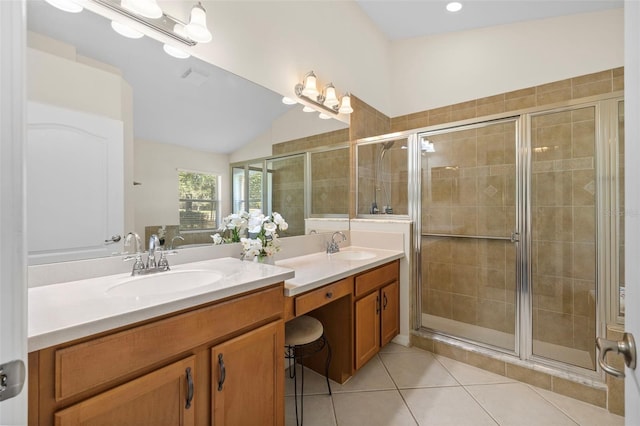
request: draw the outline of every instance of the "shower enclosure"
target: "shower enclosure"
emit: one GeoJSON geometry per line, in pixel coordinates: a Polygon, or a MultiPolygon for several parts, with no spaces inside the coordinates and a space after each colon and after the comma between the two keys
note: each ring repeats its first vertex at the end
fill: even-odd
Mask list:
{"type": "Polygon", "coordinates": [[[606,324],[621,323],[624,315],[624,274],[623,167],[623,103],[619,95],[604,95],[551,108],[541,108],[489,120],[470,120],[403,134],[360,141],[357,146],[358,215],[364,217],[391,212],[415,220],[416,276],[416,326],[434,337],[454,344],[473,345],[477,350],[512,356],[583,377],[600,378],[596,360],[595,338],[605,334],[606,324]]]}
{"type": "MultiPolygon", "coordinates": [[[[623,114],[620,99],[612,99],[579,104],[497,120],[420,133],[417,140],[431,145],[433,151],[421,154],[421,228],[420,325],[432,332],[577,373],[595,376],[596,365],[595,340],[598,330],[603,331],[607,316],[604,297],[609,290],[605,284],[623,282],[619,260],[624,246],[619,234],[623,225],[611,212],[620,211],[620,172],[618,147],[609,141],[620,139],[619,130],[623,114]]],[[[621,313],[616,299],[614,317],[621,313]]]]}

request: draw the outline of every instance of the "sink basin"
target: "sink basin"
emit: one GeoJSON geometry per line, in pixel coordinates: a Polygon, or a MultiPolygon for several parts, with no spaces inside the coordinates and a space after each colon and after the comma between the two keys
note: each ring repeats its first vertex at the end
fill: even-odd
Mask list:
{"type": "Polygon", "coordinates": [[[223,274],[219,272],[210,270],[179,270],[173,271],[160,272],[148,275],[134,276],[123,279],[116,284],[107,289],[106,293],[113,296],[136,297],[155,296],[180,292],[210,285],[219,281],[223,278],[223,274]]]}
{"type": "Polygon", "coordinates": [[[371,252],[365,251],[340,251],[340,252],[329,255],[331,259],[340,260],[347,260],[351,261],[358,260],[365,260],[375,258],[376,254],[371,252]]]}

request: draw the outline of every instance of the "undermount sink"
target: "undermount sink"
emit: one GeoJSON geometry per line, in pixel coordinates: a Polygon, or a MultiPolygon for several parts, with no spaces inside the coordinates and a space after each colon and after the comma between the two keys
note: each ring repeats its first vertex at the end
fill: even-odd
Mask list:
{"type": "Polygon", "coordinates": [[[185,291],[214,284],[223,278],[223,274],[219,272],[210,270],[177,270],[173,271],[160,272],[147,275],[132,276],[121,280],[116,284],[110,287],[106,291],[107,294],[113,296],[135,297],[136,298],[169,294],[185,291]]]}
{"type": "Polygon", "coordinates": [[[375,253],[366,251],[341,251],[336,253],[328,255],[333,259],[340,260],[351,260],[349,261],[358,260],[365,260],[374,258],[376,255],[375,253]]]}

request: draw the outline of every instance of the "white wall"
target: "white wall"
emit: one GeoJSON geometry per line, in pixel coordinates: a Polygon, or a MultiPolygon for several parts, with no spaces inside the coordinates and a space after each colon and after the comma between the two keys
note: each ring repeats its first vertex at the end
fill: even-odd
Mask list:
{"type": "Polygon", "coordinates": [[[216,174],[221,175],[221,183],[222,199],[221,210],[223,215],[229,214],[231,207],[229,203],[230,197],[228,193],[230,187],[229,166],[229,156],[192,150],[181,146],[159,143],[142,140],[136,140],[134,144],[134,176],[133,180],[141,184],[133,187],[135,203],[135,230],[140,236],[145,235],[144,226],[167,225],[179,225],[178,201],[179,197],[178,180],[178,169],[216,174]]]}
{"type": "Polygon", "coordinates": [[[614,9],[600,12],[518,23],[456,33],[398,41],[394,43],[391,50],[392,76],[392,102],[386,110],[393,117],[488,96],[623,66],[624,58],[623,9],[614,9]]]}

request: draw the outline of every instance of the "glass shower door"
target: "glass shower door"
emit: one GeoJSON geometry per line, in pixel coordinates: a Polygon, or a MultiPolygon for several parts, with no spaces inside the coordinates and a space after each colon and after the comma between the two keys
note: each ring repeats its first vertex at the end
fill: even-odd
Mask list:
{"type": "Polygon", "coordinates": [[[589,106],[531,116],[531,270],[533,355],[595,370],[596,304],[596,198],[597,182],[595,153],[596,129],[596,106],[589,106]]]}
{"type": "Polygon", "coordinates": [[[516,152],[517,126],[513,119],[421,134],[422,204],[421,314],[422,326],[454,336],[478,342],[510,352],[516,352],[516,296],[517,292],[515,231],[517,227],[516,200],[516,152]]]}

